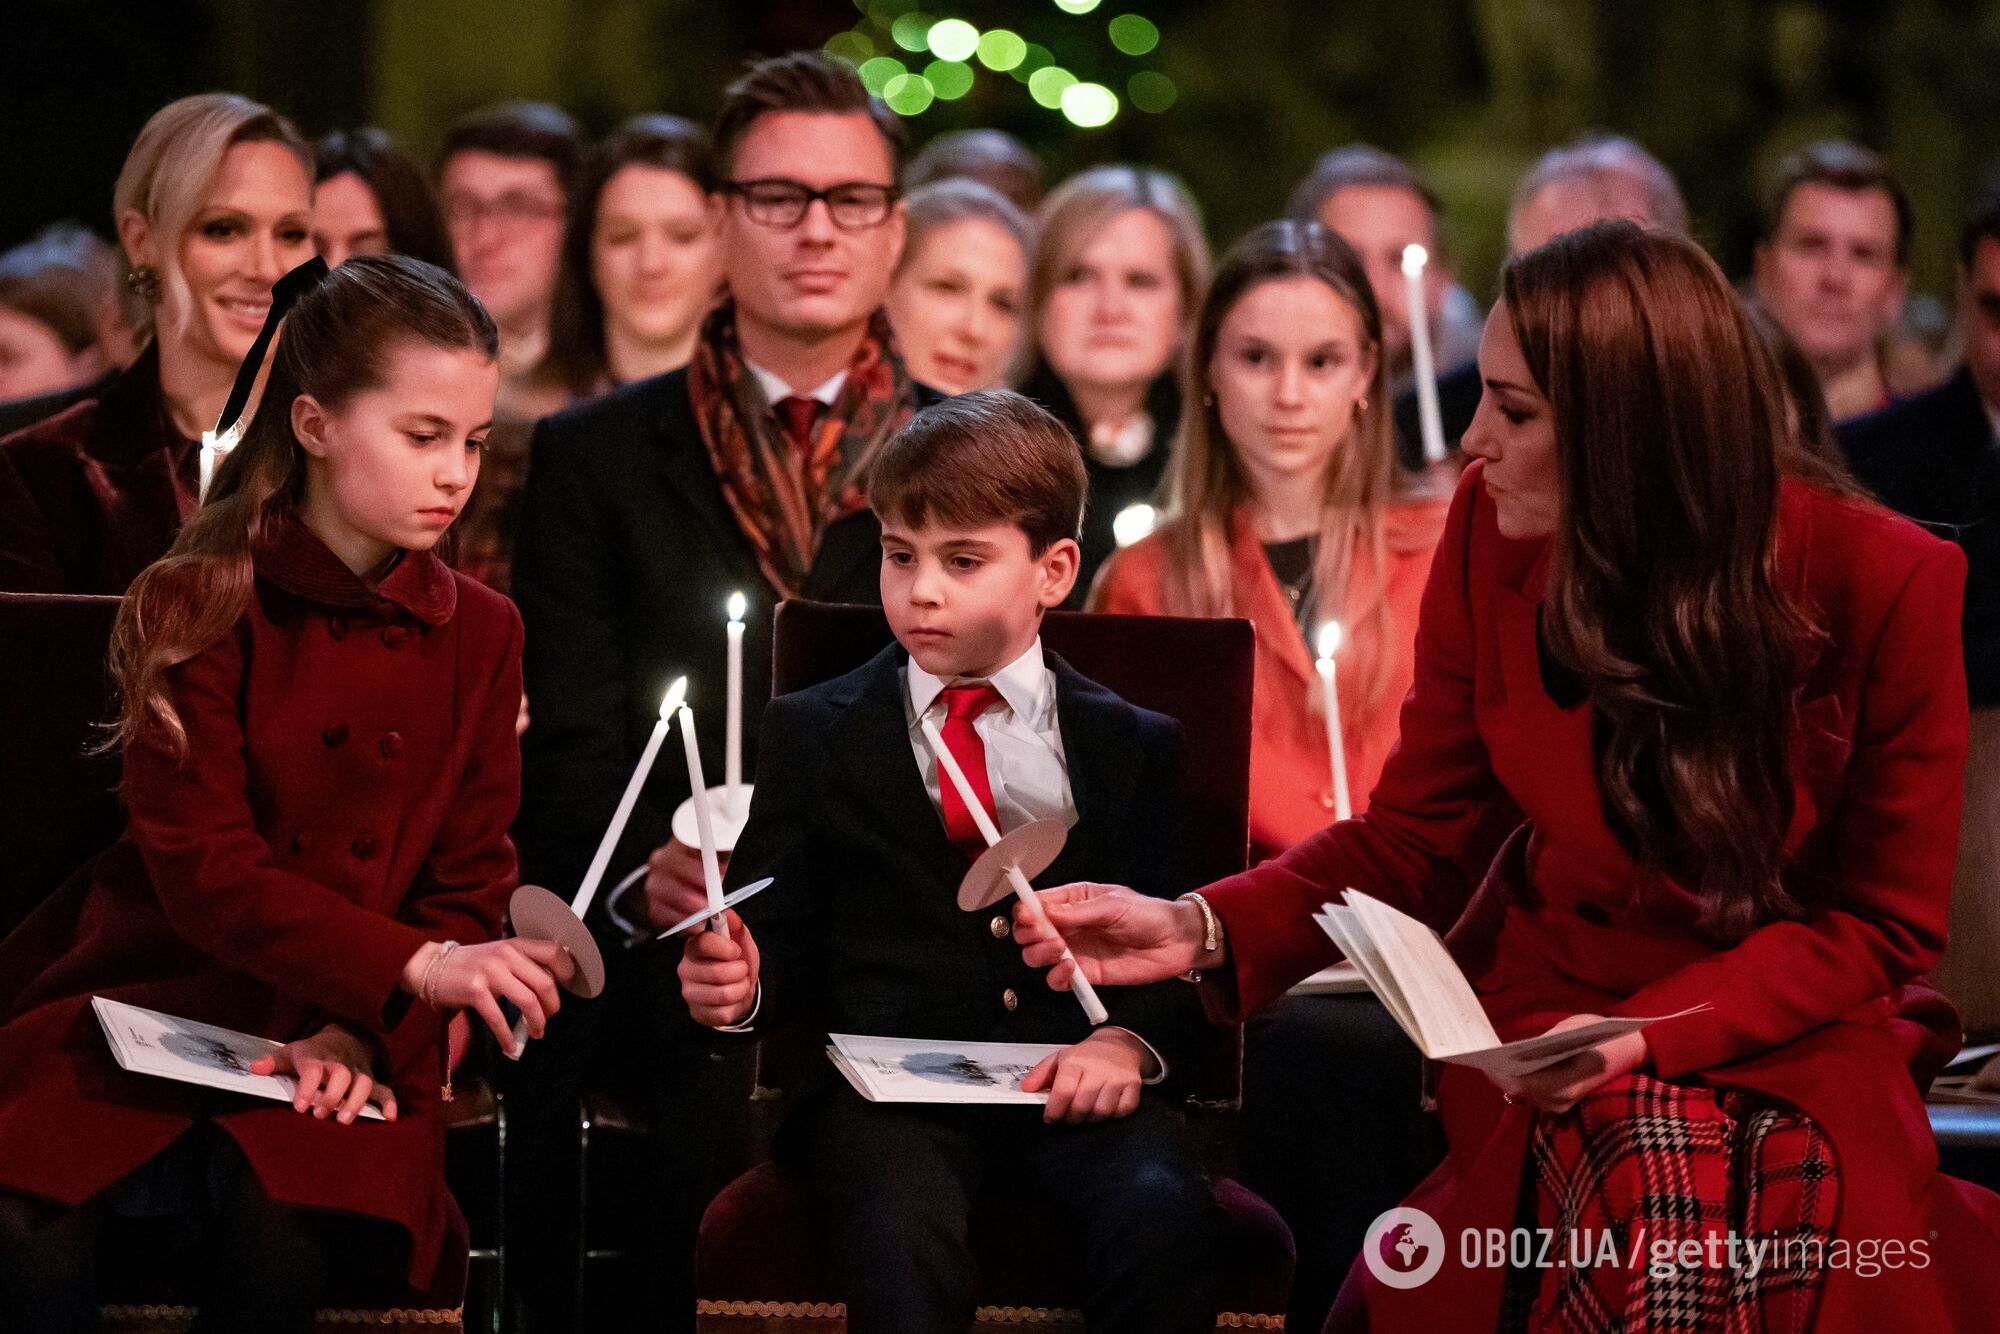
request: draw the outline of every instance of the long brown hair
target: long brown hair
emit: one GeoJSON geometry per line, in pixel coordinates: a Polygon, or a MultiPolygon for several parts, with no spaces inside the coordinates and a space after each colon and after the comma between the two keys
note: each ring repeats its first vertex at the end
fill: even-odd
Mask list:
{"type": "Polygon", "coordinates": [[[1605,221],[1566,235],[1509,262],[1501,274],[1504,303],[1527,364],[1552,410],[1563,517],[1554,536],[1544,626],[1548,651],[1583,680],[1597,720],[1598,777],[1604,817],[1647,872],[1643,893],[1670,875],[1702,894],[1702,926],[1721,939],[1738,940],[1766,921],[1803,916],[1805,905],[1782,875],[1793,794],[1787,759],[1795,701],[1818,629],[1779,581],[1775,549],[1781,477],[1788,472],[1836,490],[1847,490],[1837,468],[1806,453],[1794,438],[1775,362],[1719,268],[1693,241],[1624,221],[1605,221]]]}
{"type": "Polygon", "coordinates": [[[1223,320],[1248,293],[1265,282],[1303,276],[1321,282],[1356,311],[1367,351],[1375,352],[1375,372],[1345,444],[1334,452],[1325,475],[1313,581],[1318,620],[1339,619],[1349,628],[1372,617],[1381,649],[1360,697],[1374,707],[1393,675],[1393,643],[1382,573],[1387,567],[1384,509],[1403,491],[1406,481],[1396,465],[1379,307],[1358,256],[1343,239],[1316,221],[1287,219],[1264,224],[1243,237],[1223,258],[1200,306],[1183,372],[1185,410],[1165,486],[1167,517],[1161,536],[1169,559],[1162,604],[1171,615],[1236,616],[1230,555],[1232,514],[1249,499],[1248,483],[1223,428],[1214,398],[1210,369],[1223,320]],[[1355,605],[1347,600],[1356,547],[1369,551],[1377,579],[1355,605]]]}
{"type": "Polygon", "coordinates": [[[334,270],[316,287],[300,296],[284,321],[264,394],[240,444],[222,461],[206,498],[166,555],[139,575],[125,596],[114,626],[109,661],[121,695],[120,712],[109,746],[123,745],[154,726],[163,729],[173,749],[184,756],[187,737],[172,696],[169,671],[220,641],[247,611],[253,592],[252,550],[260,537],[277,519],[302,508],[306,475],[303,452],[290,424],[293,401],[308,393],[332,411],[384,382],[394,343],[410,340],[497,357],[498,333],[490,316],[458,280],[434,266],[402,255],[354,257],[334,270]]]}

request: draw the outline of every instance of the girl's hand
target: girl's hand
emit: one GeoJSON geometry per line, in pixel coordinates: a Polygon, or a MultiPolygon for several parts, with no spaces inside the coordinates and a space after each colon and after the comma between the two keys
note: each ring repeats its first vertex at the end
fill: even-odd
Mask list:
{"type": "Polygon", "coordinates": [[[1046,1123],[1065,1122],[1075,1125],[1119,1119],[1131,1115],[1139,1106],[1146,1053],[1136,1038],[1119,1030],[1099,1029],[1089,1037],[1044,1059],[1024,1078],[1021,1088],[1026,1092],[1050,1091],[1044,1117],[1046,1123]]]}
{"type": "Polygon", "coordinates": [[[505,1053],[512,1056],[515,1046],[511,1028],[498,1004],[503,998],[513,1003],[526,1019],[531,1037],[542,1037],[549,1017],[560,1009],[560,986],[574,978],[577,964],[564,948],[554,942],[517,938],[458,947],[448,954],[428,979],[429,993],[424,992],[431,963],[441,946],[429,942],[413,956],[403,971],[403,987],[441,1009],[474,1009],[488,1025],[505,1053]]]}
{"type": "Polygon", "coordinates": [[[254,1075],[294,1075],[297,1083],[292,1105],[301,1114],[309,1110],[317,1120],[333,1114],[341,1124],[351,1124],[370,1101],[378,1105],[387,1121],[396,1121],[397,1113],[394,1091],[386,1084],[376,1084],[371,1075],[370,1050],[362,1040],[339,1025],[329,1024],[316,1034],[287,1044],[276,1053],[255,1060],[248,1069],[254,1075]]]}
{"type": "Polygon", "coordinates": [[[751,933],[733,909],[725,914],[728,930],[726,937],[704,927],[685,936],[684,952],[678,971],[682,994],[696,1022],[712,1028],[741,1024],[754,1008],[761,958],[751,933]]]}
{"type": "Polygon", "coordinates": [[[1060,960],[1065,941],[1089,981],[1096,985],[1137,985],[1169,979],[1202,965],[1203,918],[1193,903],[1149,897],[1121,887],[1079,882],[1037,892],[1056,935],[1044,930],[1025,904],[1015,904],[1015,940],[1021,944],[1024,961],[1036,968],[1049,968],[1048,985],[1057,990],[1069,990],[1072,967],[1060,960]]]}
{"type": "MultiPolygon", "coordinates": [[[[1510,1102],[1525,1102],[1548,1114],[1562,1114],[1602,1085],[1647,1064],[1650,1054],[1644,1031],[1621,1034],[1564,1061],[1517,1079],[1492,1078],[1510,1102]]],[[[1548,1033],[1553,1034],[1601,1021],[1604,1015],[1573,1015],[1552,1026],[1548,1033]]]]}

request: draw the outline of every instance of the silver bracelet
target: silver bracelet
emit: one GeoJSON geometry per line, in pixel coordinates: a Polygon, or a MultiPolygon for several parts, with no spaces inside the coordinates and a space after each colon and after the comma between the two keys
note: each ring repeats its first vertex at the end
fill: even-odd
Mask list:
{"type": "Polygon", "coordinates": [[[427,1006],[436,1009],[435,992],[435,984],[439,970],[449,954],[460,947],[460,943],[454,940],[447,940],[439,943],[439,948],[425,970],[419,989],[419,996],[427,1006]]]}
{"type": "MultiPolygon", "coordinates": [[[[1200,958],[1205,959],[1214,954],[1219,946],[1219,935],[1216,915],[1203,894],[1196,892],[1190,892],[1180,896],[1182,900],[1193,902],[1202,916],[1204,927],[1204,936],[1200,958]]],[[[1201,971],[1197,966],[1180,975],[1186,980],[1197,983],[1201,982],[1201,971]]]]}

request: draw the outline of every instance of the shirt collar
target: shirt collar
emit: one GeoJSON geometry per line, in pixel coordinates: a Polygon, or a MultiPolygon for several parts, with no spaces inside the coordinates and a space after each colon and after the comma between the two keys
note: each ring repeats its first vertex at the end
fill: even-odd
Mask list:
{"type": "MultiPolygon", "coordinates": [[[[770,371],[746,357],[742,360],[758,381],[769,404],[775,405],[784,398],[794,396],[794,391],[786,382],[770,371]]],[[[847,377],[848,370],[844,367],[806,395],[829,408],[835,404],[847,377]]]]}
{"type": "MultiPolygon", "coordinates": [[[[1053,676],[1046,665],[1038,635],[1026,651],[988,679],[1016,717],[1035,726],[1046,712],[1053,676]]],[[[907,662],[906,677],[910,701],[916,718],[921,720],[950,682],[930,674],[912,658],[907,662]]]]}

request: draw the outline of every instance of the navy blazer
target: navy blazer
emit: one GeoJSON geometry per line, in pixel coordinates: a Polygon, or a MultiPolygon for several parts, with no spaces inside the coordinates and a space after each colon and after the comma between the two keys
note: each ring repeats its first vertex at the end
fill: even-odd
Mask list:
{"type": "MultiPolygon", "coordinates": [[[[861,667],[836,679],[773,700],[765,716],[753,808],[727,873],[731,888],[770,875],[776,882],[741,908],[760,950],[763,993],[758,1028],[799,1018],[821,1031],[942,1039],[1073,1044],[1091,1031],[1074,996],[1049,989],[1044,971],[1027,967],[1010,932],[1013,900],[970,914],[956,906],[957,886],[971,863],[948,838],[916,763],[906,724],[903,648],[892,644],[861,667]]],[[[1167,716],[1137,708],[1047,653],[1077,819],[1060,858],[1034,882],[1042,888],[1085,879],[1128,886],[1168,898],[1190,888],[1176,855],[1181,727],[1167,716]]],[[[1170,1077],[1190,1073],[1203,1021],[1194,987],[1172,981],[1144,987],[1101,990],[1113,1023],[1143,1036],[1168,1064],[1170,1077]]]]}
{"type": "Polygon", "coordinates": [[[1938,387],[1836,427],[1836,436],[1855,475],[1887,505],[1962,547],[1969,561],[1962,626],[1968,689],[1972,708],[2000,705],[2000,450],[1996,450],[1993,428],[1968,370],[1964,369],[1938,387]]]}

